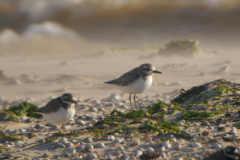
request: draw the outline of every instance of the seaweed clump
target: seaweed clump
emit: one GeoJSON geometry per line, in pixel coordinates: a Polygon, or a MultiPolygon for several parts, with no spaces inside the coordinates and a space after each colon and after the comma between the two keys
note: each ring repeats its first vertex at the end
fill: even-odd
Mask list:
{"type": "Polygon", "coordinates": [[[7,152],[12,150],[8,148],[3,146],[0,146],[0,153],[3,153],[4,151],[8,151],[7,152]]]}
{"type": "Polygon", "coordinates": [[[26,101],[23,102],[17,106],[13,106],[8,109],[3,109],[3,111],[9,114],[10,118],[15,119],[13,118],[17,118],[14,116],[26,116],[30,117],[41,118],[42,116],[41,114],[35,113],[33,111],[38,109],[39,107],[33,104],[26,101]]]}
{"type": "Polygon", "coordinates": [[[8,133],[0,132],[0,140],[3,139],[1,140],[7,141],[8,140],[9,141],[13,141],[22,140],[24,139],[16,135],[8,133]]]}
{"type": "Polygon", "coordinates": [[[203,102],[206,103],[209,101],[216,100],[218,100],[226,94],[233,93],[231,94],[236,94],[237,91],[240,90],[240,84],[233,83],[229,82],[224,79],[219,79],[199,86],[195,86],[188,90],[184,93],[181,94],[172,101],[177,103],[185,105],[190,104],[199,104],[203,102]]]}
{"type": "Polygon", "coordinates": [[[177,40],[171,41],[165,45],[165,49],[160,49],[160,50],[158,54],[162,56],[171,56],[178,55],[182,57],[182,56],[187,57],[193,57],[193,55],[197,53],[199,49],[198,44],[200,43],[196,40],[191,40],[179,39],[181,40],[177,40]]]}

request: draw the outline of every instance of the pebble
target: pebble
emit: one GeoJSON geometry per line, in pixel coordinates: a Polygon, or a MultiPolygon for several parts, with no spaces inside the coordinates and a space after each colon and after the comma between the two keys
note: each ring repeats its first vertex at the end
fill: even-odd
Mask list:
{"type": "Polygon", "coordinates": [[[115,141],[115,136],[111,135],[109,137],[108,135],[108,140],[111,141],[115,141]]]}
{"type": "Polygon", "coordinates": [[[85,144],[85,149],[94,149],[93,145],[89,144],[85,144]]]}
{"type": "Polygon", "coordinates": [[[113,160],[113,157],[110,155],[108,155],[106,159],[107,160],[113,160]]]}
{"type": "Polygon", "coordinates": [[[64,144],[68,143],[67,139],[63,137],[64,138],[62,138],[57,142],[64,144]]]}
{"type": "Polygon", "coordinates": [[[149,147],[145,150],[149,153],[154,153],[155,152],[153,148],[151,147],[149,147]]]}
{"type": "Polygon", "coordinates": [[[113,93],[110,95],[110,99],[113,101],[119,101],[119,99],[120,99],[118,95],[114,93],[113,93]]]}
{"type": "Polygon", "coordinates": [[[136,152],[134,152],[133,156],[138,157],[142,155],[144,153],[140,150],[136,150],[136,152]]]}
{"type": "Polygon", "coordinates": [[[200,124],[203,126],[210,126],[210,123],[206,121],[205,121],[200,124]]]}
{"type": "Polygon", "coordinates": [[[37,129],[45,128],[46,127],[41,124],[37,124],[33,127],[37,129]]]}
{"type": "Polygon", "coordinates": [[[106,107],[113,107],[114,106],[113,103],[109,103],[104,106],[106,107]]]}
{"type": "Polygon", "coordinates": [[[28,138],[29,139],[34,138],[32,137],[37,137],[37,134],[35,133],[28,132],[30,133],[26,133],[26,135],[28,138]]]}
{"type": "Polygon", "coordinates": [[[86,157],[86,159],[91,159],[89,160],[93,159],[97,159],[98,158],[96,154],[94,153],[88,153],[86,157]]]}
{"type": "Polygon", "coordinates": [[[118,108],[125,109],[129,109],[129,107],[127,107],[127,106],[123,104],[124,105],[122,105],[118,108]]]}
{"type": "Polygon", "coordinates": [[[165,147],[163,146],[161,146],[159,150],[159,151],[164,152],[165,151],[165,147]]]}
{"type": "Polygon", "coordinates": [[[219,144],[217,143],[213,143],[215,144],[212,144],[212,148],[217,149],[219,149],[223,147],[219,144]]]}
{"type": "Polygon", "coordinates": [[[86,138],[85,137],[84,142],[89,143],[93,143],[93,140],[90,138],[86,138]]]}
{"type": "Polygon", "coordinates": [[[173,149],[177,150],[181,150],[181,143],[176,143],[173,145],[173,149]]]}
{"type": "Polygon", "coordinates": [[[22,128],[20,128],[19,131],[21,134],[25,134],[26,133],[26,129],[22,128]]]}
{"type": "Polygon", "coordinates": [[[65,143],[65,146],[68,148],[74,148],[75,147],[73,143],[67,142],[69,143],[65,143]]]}
{"type": "Polygon", "coordinates": [[[96,143],[94,146],[94,148],[105,148],[105,144],[103,143],[96,143]]]}
{"type": "Polygon", "coordinates": [[[204,131],[200,134],[203,136],[207,136],[211,133],[208,131],[204,131]]]}
{"type": "Polygon", "coordinates": [[[193,142],[191,145],[191,147],[198,147],[199,148],[203,146],[201,144],[197,142],[193,142]]]}
{"type": "Polygon", "coordinates": [[[76,123],[83,126],[86,124],[81,120],[77,120],[76,123]]]}
{"type": "Polygon", "coordinates": [[[45,143],[47,141],[44,139],[40,139],[39,138],[38,143],[45,143]]]}
{"type": "Polygon", "coordinates": [[[50,122],[48,122],[44,125],[47,126],[53,126],[55,125],[50,122]]]}
{"type": "Polygon", "coordinates": [[[170,149],[171,147],[171,145],[168,140],[167,141],[162,143],[162,147],[163,145],[166,149],[170,149]]]}
{"type": "Polygon", "coordinates": [[[123,151],[124,149],[124,147],[122,146],[117,146],[115,150],[119,151],[123,151]]]}
{"type": "Polygon", "coordinates": [[[57,148],[65,148],[65,145],[61,143],[56,143],[55,146],[57,148]]]}
{"type": "Polygon", "coordinates": [[[227,133],[233,135],[234,135],[238,133],[236,128],[235,127],[231,127],[233,128],[227,133]]]}
{"type": "Polygon", "coordinates": [[[138,146],[139,144],[139,142],[133,142],[129,145],[132,146],[138,146]]]}
{"type": "Polygon", "coordinates": [[[95,112],[98,111],[95,107],[91,106],[88,110],[89,111],[95,112]]]}
{"type": "Polygon", "coordinates": [[[81,145],[76,148],[81,150],[85,148],[85,146],[83,145],[81,145]]]}

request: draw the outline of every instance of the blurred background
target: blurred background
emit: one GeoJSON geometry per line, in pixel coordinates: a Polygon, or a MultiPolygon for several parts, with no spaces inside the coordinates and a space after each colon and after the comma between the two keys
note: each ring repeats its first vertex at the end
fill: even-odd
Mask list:
{"type": "Polygon", "coordinates": [[[145,44],[164,45],[170,40],[183,38],[188,39],[197,39],[205,49],[214,50],[219,50],[219,52],[236,51],[239,44],[240,34],[240,0],[140,0],[0,0],[0,56],[19,55],[19,56],[35,54],[40,56],[44,55],[89,54],[116,47],[138,47],[145,44]]]}
{"type": "Polygon", "coordinates": [[[0,0],[0,98],[22,98],[31,97],[37,99],[43,99],[50,96],[58,96],[65,92],[70,92],[77,96],[88,98],[94,96],[105,97],[112,93],[121,94],[118,90],[102,82],[113,79],[135,67],[147,62],[155,65],[164,74],[154,76],[153,86],[141,95],[154,95],[158,93],[170,93],[179,94],[179,88],[188,88],[221,78],[234,82],[240,82],[239,63],[240,53],[240,0],[235,0],[0,0]],[[173,49],[179,57],[163,57],[161,53],[169,54],[165,46],[179,46],[179,48],[173,49]],[[191,49],[179,39],[192,40],[186,42],[191,49]],[[173,40],[180,40],[173,44],[165,45],[173,40]],[[197,54],[191,54],[197,50],[197,54]],[[187,53],[189,57],[183,56],[187,53]]]}

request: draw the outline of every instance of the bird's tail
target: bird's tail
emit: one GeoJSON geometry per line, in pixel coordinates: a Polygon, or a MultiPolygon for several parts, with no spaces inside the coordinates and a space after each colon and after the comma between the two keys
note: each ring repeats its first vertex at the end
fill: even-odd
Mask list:
{"type": "Polygon", "coordinates": [[[112,80],[104,82],[104,83],[109,84],[115,84],[116,82],[115,78],[114,80],[112,80]]]}

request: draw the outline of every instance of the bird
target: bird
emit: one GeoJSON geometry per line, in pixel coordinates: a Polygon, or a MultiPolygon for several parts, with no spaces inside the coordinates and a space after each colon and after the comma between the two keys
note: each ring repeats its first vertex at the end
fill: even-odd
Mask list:
{"type": "Polygon", "coordinates": [[[118,78],[108,81],[104,82],[104,83],[113,85],[115,86],[123,92],[126,93],[130,94],[129,98],[131,107],[133,111],[133,109],[131,99],[131,95],[134,94],[133,100],[134,98],[135,105],[138,111],[138,107],[136,103],[136,94],[139,94],[150,88],[150,87],[152,83],[152,77],[154,74],[154,73],[158,74],[162,74],[163,73],[159,71],[155,69],[155,68],[152,64],[148,63],[145,63],[127,72],[118,78]]]}
{"type": "Polygon", "coordinates": [[[34,111],[35,112],[42,114],[44,119],[54,124],[59,126],[59,132],[61,132],[61,124],[62,124],[72,119],[74,119],[73,118],[75,114],[75,104],[79,103],[73,99],[73,95],[70,93],[64,93],[63,95],[53,99],[46,104],[46,106],[40,108],[34,111]]]}
{"type": "Polygon", "coordinates": [[[228,146],[224,149],[222,149],[210,155],[203,160],[240,160],[240,152],[239,154],[240,149],[238,147],[232,146],[228,146]]]}

